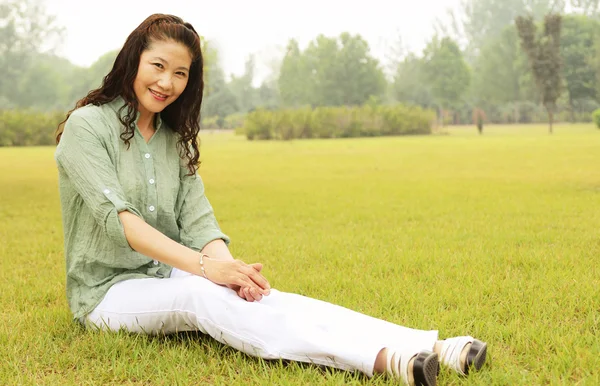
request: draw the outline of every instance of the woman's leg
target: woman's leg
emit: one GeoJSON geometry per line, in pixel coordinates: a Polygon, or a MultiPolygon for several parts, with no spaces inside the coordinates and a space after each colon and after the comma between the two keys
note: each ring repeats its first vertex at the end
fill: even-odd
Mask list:
{"type": "MultiPolygon", "coordinates": [[[[361,334],[366,335],[371,341],[375,341],[382,347],[409,347],[420,350],[432,350],[438,338],[438,330],[421,330],[409,328],[380,319],[375,318],[331,303],[291,293],[277,291],[278,296],[273,297],[269,296],[263,297],[261,301],[285,313],[309,320],[311,324],[320,325],[324,328],[334,328],[345,335],[354,336],[361,334]]],[[[191,276],[191,274],[174,268],[171,277],[180,277],[191,276]]]]}
{"type": "Polygon", "coordinates": [[[358,370],[372,377],[375,359],[382,348],[391,346],[422,347],[431,350],[437,338],[437,332],[426,332],[404,328],[328,303],[298,295],[272,290],[270,295],[259,302],[250,303],[240,298],[234,291],[193,275],[178,275],[176,271],[170,279],[134,279],[115,284],[95,310],[87,316],[87,322],[105,329],[117,330],[121,328],[134,332],[155,333],[170,333],[181,331],[198,330],[225,344],[251,355],[269,359],[284,359],[330,366],[345,370],[358,370]]]}
{"type": "Polygon", "coordinates": [[[316,299],[292,293],[276,292],[277,296],[266,296],[260,301],[288,314],[304,320],[308,323],[318,326],[324,329],[333,329],[342,334],[353,337],[363,336],[371,341],[376,342],[382,347],[409,347],[420,350],[433,350],[434,345],[438,338],[438,331],[420,330],[409,328],[363,314],[344,307],[316,299]]]}

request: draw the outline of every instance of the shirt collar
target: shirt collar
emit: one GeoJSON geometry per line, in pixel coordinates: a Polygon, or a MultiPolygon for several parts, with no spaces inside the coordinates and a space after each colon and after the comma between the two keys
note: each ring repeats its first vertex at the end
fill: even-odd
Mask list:
{"type": "Polygon", "coordinates": [[[163,125],[163,121],[162,118],[161,113],[157,113],[156,116],[156,131],[160,130],[161,129],[163,125]]]}

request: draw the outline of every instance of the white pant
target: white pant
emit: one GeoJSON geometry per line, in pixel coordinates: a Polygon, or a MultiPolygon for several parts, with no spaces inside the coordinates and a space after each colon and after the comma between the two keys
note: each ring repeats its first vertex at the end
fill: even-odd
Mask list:
{"type": "Polygon", "coordinates": [[[380,350],[385,347],[399,348],[407,347],[432,350],[439,332],[410,329],[362,314],[330,303],[299,295],[271,289],[271,293],[259,302],[248,302],[242,299],[232,290],[181,270],[174,269],[169,279],[152,278],[126,280],[112,286],[100,304],[86,318],[87,324],[104,329],[117,330],[123,328],[131,332],[162,333],[197,330],[223,343],[250,355],[270,359],[284,359],[330,366],[344,370],[358,370],[372,378],[375,359],[380,350]]]}

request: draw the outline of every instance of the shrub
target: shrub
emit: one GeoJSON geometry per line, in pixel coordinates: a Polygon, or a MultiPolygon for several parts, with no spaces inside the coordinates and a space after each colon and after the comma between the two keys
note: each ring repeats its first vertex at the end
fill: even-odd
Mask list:
{"type": "Polygon", "coordinates": [[[64,120],[66,113],[62,112],[41,112],[29,110],[5,110],[0,112],[0,146],[45,146],[55,144],[55,134],[58,124],[64,120]]]}
{"type": "Polygon", "coordinates": [[[256,139],[272,139],[274,135],[274,128],[277,118],[275,115],[268,111],[263,109],[258,109],[247,115],[244,126],[247,138],[251,140],[256,139]]]}
{"type": "Polygon", "coordinates": [[[435,120],[435,112],[416,106],[368,104],[364,106],[352,107],[319,107],[312,109],[308,107],[270,111],[259,109],[247,114],[244,126],[244,131],[248,139],[273,139],[288,140],[298,138],[333,138],[401,135],[424,134],[432,134],[432,124],[435,120]]]}
{"type": "Polygon", "coordinates": [[[594,122],[599,129],[600,129],[600,109],[596,109],[592,114],[592,117],[594,122]]]}

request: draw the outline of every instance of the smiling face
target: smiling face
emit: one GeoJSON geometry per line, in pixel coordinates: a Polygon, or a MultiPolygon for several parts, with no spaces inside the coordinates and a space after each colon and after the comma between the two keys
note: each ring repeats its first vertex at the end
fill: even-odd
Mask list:
{"type": "Polygon", "coordinates": [[[137,74],[133,86],[138,103],[138,109],[142,115],[160,112],[179,97],[187,85],[192,58],[190,52],[186,46],[178,42],[169,40],[165,41],[153,41],[148,48],[141,55],[137,74]]]}

